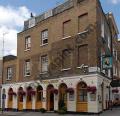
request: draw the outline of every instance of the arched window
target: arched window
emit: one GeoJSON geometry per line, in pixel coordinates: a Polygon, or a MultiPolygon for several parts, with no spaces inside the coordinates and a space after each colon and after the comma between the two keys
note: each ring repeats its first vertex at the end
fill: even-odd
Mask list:
{"type": "Polygon", "coordinates": [[[40,86],[38,86],[37,89],[37,101],[42,101],[43,92],[43,88],[40,86]]]}
{"type": "Polygon", "coordinates": [[[87,87],[86,83],[82,82],[81,81],[78,85],[77,89],[77,93],[78,97],[77,96],[78,102],[87,102],[87,87]]]}

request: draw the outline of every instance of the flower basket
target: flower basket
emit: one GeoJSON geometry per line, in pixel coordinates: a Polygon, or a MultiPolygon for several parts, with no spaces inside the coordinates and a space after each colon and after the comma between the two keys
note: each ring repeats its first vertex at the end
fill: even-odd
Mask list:
{"type": "Polygon", "coordinates": [[[88,86],[87,89],[87,91],[93,94],[97,91],[96,86],[88,86]]]}
{"type": "Polygon", "coordinates": [[[33,96],[37,93],[33,90],[31,90],[27,92],[27,95],[32,95],[33,96]]]}
{"type": "Polygon", "coordinates": [[[18,94],[18,95],[22,95],[25,96],[26,94],[27,93],[23,91],[19,91],[18,94]]]}
{"type": "Polygon", "coordinates": [[[17,94],[14,92],[12,91],[7,94],[14,96],[12,95],[16,96],[17,94]]]}
{"type": "Polygon", "coordinates": [[[53,93],[57,95],[58,93],[58,89],[54,89],[53,92],[53,93]]]}
{"type": "Polygon", "coordinates": [[[67,93],[74,94],[74,89],[72,88],[67,88],[66,91],[67,93]]]}
{"type": "Polygon", "coordinates": [[[120,91],[118,89],[114,89],[113,88],[112,93],[118,93],[120,91]]]}
{"type": "Polygon", "coordinates": [[[13,94],[15,97],[17,95],[14,91],[13,94]]]}

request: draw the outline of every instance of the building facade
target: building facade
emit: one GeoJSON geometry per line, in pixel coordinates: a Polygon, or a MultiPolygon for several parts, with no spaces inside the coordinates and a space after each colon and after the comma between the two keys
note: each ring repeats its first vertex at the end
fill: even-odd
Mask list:
{"type": "MultiPolygon", "coordinates": [[[[110,103],[112,99],[111,94],[111,86],[110,84],[113,77],[113,58],[113,43],[114,39],[113,31],[117,36],[118,32],[113,15],[111,13],[105,14],[102,9],[100,2],[96,0],[78,0],[68,0],[68,1],[60,5],[53,9],[48,11],[41,15],[34,17],[32,17],[24,23],[24,28],[22,32],[18,33],[17,40],[17,58],[13,58],[4,61],[4,73],[2,89],[2,93],[6,95],[4,102],[4,109],[12,109],[21,111],[22,110],[39,110],[40,108],[44,108],[48,111],[59,111],[62,107],[66,107],[68,112],[78,112],[95,113],[99,113],[105,110],[109,109],[110,103]]],[[[119,77],[118,73],[115,74],[119,77]]]]}

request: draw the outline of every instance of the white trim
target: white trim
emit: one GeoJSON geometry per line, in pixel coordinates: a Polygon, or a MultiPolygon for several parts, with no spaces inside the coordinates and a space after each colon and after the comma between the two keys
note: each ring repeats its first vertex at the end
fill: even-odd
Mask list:
{"type": "Polygon", "coordinates": [[[63,37],[62,40],[64,40],[72,37],[70,36],[65,36],[67,37],[63,37]]]}
{"type": "Polygon", "coordinates": [[[61,69],[61,71],[67,71],[71,69],[72,68],[69,68],[65,69],[61,69]]]}
{"type": "Polygon", "coordinates": [[[39,45],[42,47],[48,45],[48,43],[46,43],[44,44],[39,45]]]}
{"type": "Polygon", "coordinates": [[[32,50],[30,49],[25,49],[24,51],[26,52],[32,50]]]}
{"type": "Polygon", "coordinates": [[[40,74],[47,74],[47,72],[40,72],[40,74]]]}
{"type": "Polygon", "coordinates": [[[86,31],[84,31],[76,34],[79,35],[85,33],[89,32],[88,31],[87,29],[86,31]]]}

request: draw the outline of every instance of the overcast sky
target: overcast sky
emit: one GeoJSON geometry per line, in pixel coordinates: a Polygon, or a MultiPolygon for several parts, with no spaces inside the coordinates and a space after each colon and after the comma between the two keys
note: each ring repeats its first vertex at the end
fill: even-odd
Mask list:
{"type": "MultiPolygon", "coordinates": [[[[1,55],[2,47],[2,43],[3,33],[6,33],[4,34],[5,44],[5,50],[4,55],[6,55],[11,54],[16,55],[17,45],[17,33],[21,31],[22,31],[23,27],[24,20],[26,20],[30,17],[30,13],[33,12],[33,14],[38,15],[49,9],[50,9],[58,5],[64,1],[66,0],[0,0],[0,57],[1,55]]],[[[105,13],[109,12],[113,12],[114,15],[119,29],[120,31],[120,0],[100,0],[102,5],[105,12],[105,13]]]]}

